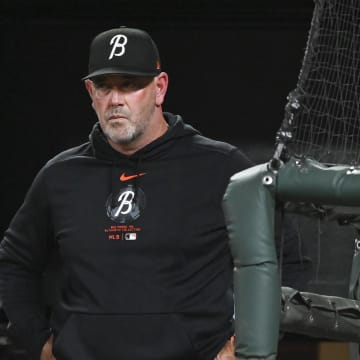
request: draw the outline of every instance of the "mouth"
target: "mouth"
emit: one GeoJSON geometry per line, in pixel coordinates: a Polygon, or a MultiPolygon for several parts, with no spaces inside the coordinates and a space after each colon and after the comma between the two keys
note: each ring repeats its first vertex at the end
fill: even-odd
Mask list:
{"type": "Polygon", "coordinates": [[[121,115],[113,115],[109,117],[108,120],[110,121],[125,120],[126,118],[125,116],[121,115]]]}

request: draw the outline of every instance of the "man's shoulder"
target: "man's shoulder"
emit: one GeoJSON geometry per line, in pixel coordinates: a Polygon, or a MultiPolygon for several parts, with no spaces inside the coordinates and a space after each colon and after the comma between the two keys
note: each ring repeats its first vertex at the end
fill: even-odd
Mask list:
{"type": "Polygon", "coordinates": [[[238,167],[242,169],[250,167],[254,165],[254,164],[244,152],[237,146],[225,141],[219,140],[209,137],[198,134],[199,135],[194,135],[192,141],[194,146],[200,151],[206,152],[215,159],[217,158],[222,161],[232,164],[233,163],[235,167],[238,167]]]}
{"type": "Polygon", "coordinates": [[[59,153],[52,158],[47,162],[46,167],[51,167],[57,164],[69,161],[76,159],[86,158],[93,157],[92,149],[90,144],[91,143],[87,142],[85,143],[65,150],[59,153]]]}
{"type": "Polygon", "coordinates": [[[198,134],[193,136],[192,140],[194,146],[204,150],[205,151],[207,151],[228,155],[234,152],[239,151],[239,148],[232,144],[228,142],[227,142],[198,134]]]}

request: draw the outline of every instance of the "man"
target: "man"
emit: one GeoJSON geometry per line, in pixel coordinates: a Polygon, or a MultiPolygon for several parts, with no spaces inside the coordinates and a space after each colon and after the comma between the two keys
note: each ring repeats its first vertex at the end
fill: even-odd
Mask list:
{"type": "Polygon", "coordinates": [[[91,133],[89,142],[61,153],[47,163],[35,179],[22,205],[9,226],[0,247],[0,290],[2,305],[10,322],[9,330],[28,350],[33,359],[50,360],[221,360],[234,359],[233,325],[232,262],[222,207],[222,198],[231,175],[250,166],[249,160],[236,148],[228,144],[206,138],[176,115],[163,112],[162,107],[168,84],[168,75],[162,71],[157,47],[149,35],[142,30],[123,27],[103,32],[94,38],[90,49],[89,72],[84,81],[98,119],[91,133]],[[41,294],[41,278],[47,263],[54,252],[60,257],[58,292],[49,317],[45,312],[41,294]]]}

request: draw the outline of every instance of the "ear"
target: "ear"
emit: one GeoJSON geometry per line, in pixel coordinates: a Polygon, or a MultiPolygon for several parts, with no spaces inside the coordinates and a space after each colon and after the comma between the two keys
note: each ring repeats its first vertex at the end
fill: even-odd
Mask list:
{"type": "Polygon", "coordinates": [[[85,85],[85,87],[89,94],[91,99],[93,99],[94,93],[94,89],[92,81],[88,79],[86,79],[84,83],[85,85]]]}
{"type": "Polygon", "coordinates": [[[162,72],[155,78],[156,92],[156,104],[157,106],[161,106],[163,104],[167,90],[168,84],[168,77],[167,73],[163,72],[162,72]]]}
{"type": "Polygon", "coordinates": [[[84,83],[85,83],[85,87],[88,92],[90,97],[92,101],[91,105],[95,111],[94,104],[94,98],[93,100],[94,94],[94,86],[92,81],[88,79],[86,79],[84,83]]]}

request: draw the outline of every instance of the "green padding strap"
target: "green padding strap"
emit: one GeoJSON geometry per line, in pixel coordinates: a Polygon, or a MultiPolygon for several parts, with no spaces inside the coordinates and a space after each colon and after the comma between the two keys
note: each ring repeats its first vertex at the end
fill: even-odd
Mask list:
{"type": "Polygon", "coordinates": [[[307,159],[301,161],[291,158],[284,166],[279,169],[277,180],[277,196],[280,200],[320,203],[330,205],[339,205],[356,206],[360,205],[360,193],[359,189],[360,179],[360,169],[355,169],[348,166],[340,166],[342,165],[328,167],[313,160],[307,159]]]}
{"type": "Polygon", "coordinates": [[[360,243],[358,239],[355,239],[355,249],[352,262],[352,266],[351,270],[349,286],[349,297],[356,300],[360,300],[360,254],[359,247],[360,243]]]}
{"type": "Polygon", "coordinates": [[[235,327],[235,343],[237,359],[275,359],[277,351],[280,315],[281,293],[274,238],[275,201],[274,194],[276,179],[273,173],[268,171],[267,164],[261,164],[236,174],[231,179],[225,194],[223,205],[229,234],[230,246],[234,262],[235,327]]]}

